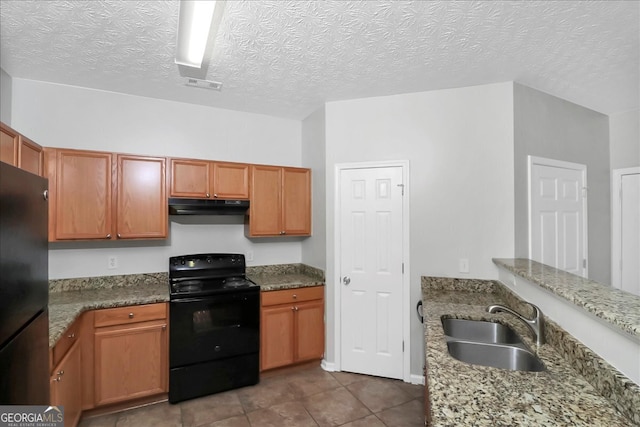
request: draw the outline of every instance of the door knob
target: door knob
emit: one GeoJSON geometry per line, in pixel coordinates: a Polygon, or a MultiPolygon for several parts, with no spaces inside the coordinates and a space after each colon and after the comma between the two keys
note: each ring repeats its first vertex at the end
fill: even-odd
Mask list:
{"type": "Polygon", "coordinates": [[[345,276],[343,279],[343,284],[345,285],[349,285],[351,280],[348,276],[345,276]]]}

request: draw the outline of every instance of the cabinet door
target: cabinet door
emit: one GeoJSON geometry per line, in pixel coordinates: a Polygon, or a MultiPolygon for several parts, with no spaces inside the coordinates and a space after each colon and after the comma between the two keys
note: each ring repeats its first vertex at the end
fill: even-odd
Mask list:
{"type": "Polygon", "coordinates": [[[124,155],[118,155],[117,198],[116,210],[117,220],[117,237],[121,239],[138,238],[166,238],[168,225],[168,204],[165,187],[165,170],[166,158],[143,157],[124,155]]]}
{"type": "Polygon", "coordinates": [[[210,183],[212,180],[210,169],[210,162],[205,161],[181,159],[170,159],[171,169],[170,197],[177,197],[208,198],[211,194],[210,183]]]}
{"type": "Polygon", "coordinates": [[[64,406],[64,426],[76,426],[80,418],[82,406],[81,356],[81,348],[79,342],[76,341],[52,372],[50,392],[51,406],[64,406]]]}
{"type": "Polygon", "coordinates": [[[261,343],[260,350],[261,370],[265,370],[291,364],[294,362],[294,307],[291,305],[268,307],[261,309],[261,343]]]}
{"type": "Polygon", "coordinates": [[[258,166],[256,165],[251,167],[251,196],[249,226],[250,232],[250,236],[272,236],[282,234],[281,213],[281,176],[282,168],[269,166],[258,166]]]}
{"type": "Polygon", "coordinates": [[[295,329],[296,343],[295,356],[296,362],[317,359],[321,359],[324,354],[324,305],[323,300],[319,300],[296,304],[296,325],[295,329]]]}
{"type": "Polygon", "coordinates": [[[167,392],[168,360],[166,321],[159,322],[155,321],[123,326],[116,326],[96,329],[94,337],[95,361],[95,392],[96,406],[108,404],[167,392]]]}
{"type": "Polygon", "coordinates": [[[249,165],[238,163],[229,163],[215,162],[213,165],[213,197],[227,199],[249,199],[249,165]]]}
{"type": "Polygon", "coordinates": [[[16,166],[18,165],[18,156],[19,134],[11,128],[0,122],[0,161],[16,166]]]}
{"type": "Polygon", "coordinates": [[[20,135],[18,155],[18,166],[22,169],[43,177],[43,148],[34,142],[23,136],[20,135]]]}
{"type": "Polygon", "coordinates": [[[54,175],[56,183],[54,224],[55,228],[54,240],[93,239],[110,239],[112,230],[111,179],[112,154],[108,153],[58,149],[54,175]]]}
{"type": "Polygon", "coordinates": [[[282,218],[284,235],[311,235],[311,178],[309,169],[289,168],[283,168],[282,181],[282,218]]]}

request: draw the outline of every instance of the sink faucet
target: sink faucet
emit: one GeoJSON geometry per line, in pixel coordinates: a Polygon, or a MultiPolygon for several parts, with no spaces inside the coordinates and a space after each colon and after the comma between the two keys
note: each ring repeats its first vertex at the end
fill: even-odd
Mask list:
{"type": "Polygon", "coordinates": [[[524,317],[524,316],[509,308],[502,305],[491,305],[486,308],[489,313],[506,312],[512,314],[524,322],[532,331],[536,340],[536,344],[539,346],[545,344],[544,333],[544,320],[542,312],[536,305],[529,303],[534,308],[534,316],[531,320],[524,317]]]}

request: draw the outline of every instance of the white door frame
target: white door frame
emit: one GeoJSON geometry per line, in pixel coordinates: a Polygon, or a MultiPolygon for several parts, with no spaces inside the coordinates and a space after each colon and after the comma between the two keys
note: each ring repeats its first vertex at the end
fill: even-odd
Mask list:
{"type": "Polygon", "coordinates": [[[341,197],[341,171],[349,169],[362,169],[392,167],[402,167],[404,197],[402,199],[403,206],[402,259],[404,266],[404,272],[402,276],[402,293],[403,297],[402,310],[404,351],[403,356],[403,380],[411,383],[411,341],[410,328],[412,311],[411,306],[409,239],[410,219],[409,188],[409,160],[399,160],[397,161],[382,161],[335,164],[334,213],[334,269],[333,286],[335,286],[335,305],[336,309],[335,324],[335,332],[336,370],[341,371],[341,308],[342,288],[340,279],[341,275],[341,243],[340,227],[341,197]]]}
{"type": "MultiPolygon", "coordinates": [[[[583,194],[587,194],[588,185],[587,180],[587,174],[586,165],[546,158],[529,155],[527,158],[528,202],[527,211],[528,209],[528,249],[529,259],[533,260],[532,212],[532,176],[533,166],[537,165],[576,170],[582,172],[583,194]]],[[[588,277],[589,262],[588,261],[588,218],[587,213],[588,197],[585,197],[583,204],[583,252],[583,259],[587,261],[584,271],[584,277],[588,277]]]]}
{"type": "Polygon", "coordinates": [[[611,285],[616,288],[620,289],[622,287],[620,274],[621,272],[619,268],[613,266],[619,266],[622,258],[621,247],[622,242],[621,233],[621,224],[620,220],[621,212],[621,194],[622,176],[632,174],[640,174],[640,167],[614,169],[612,172],[611,187],[611,217],[612,231],[611,262],[611,285]]]}

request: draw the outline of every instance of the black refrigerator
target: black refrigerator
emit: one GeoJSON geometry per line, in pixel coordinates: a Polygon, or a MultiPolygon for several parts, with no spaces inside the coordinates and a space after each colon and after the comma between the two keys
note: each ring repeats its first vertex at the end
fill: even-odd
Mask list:
{"type": "Polygon", "coordinates": [[[0,161],[0,405],[14,404],[19,405],[49,405],[48,340],[48,246],[47,239],[48,223],[47,180],[0,161]]]}

